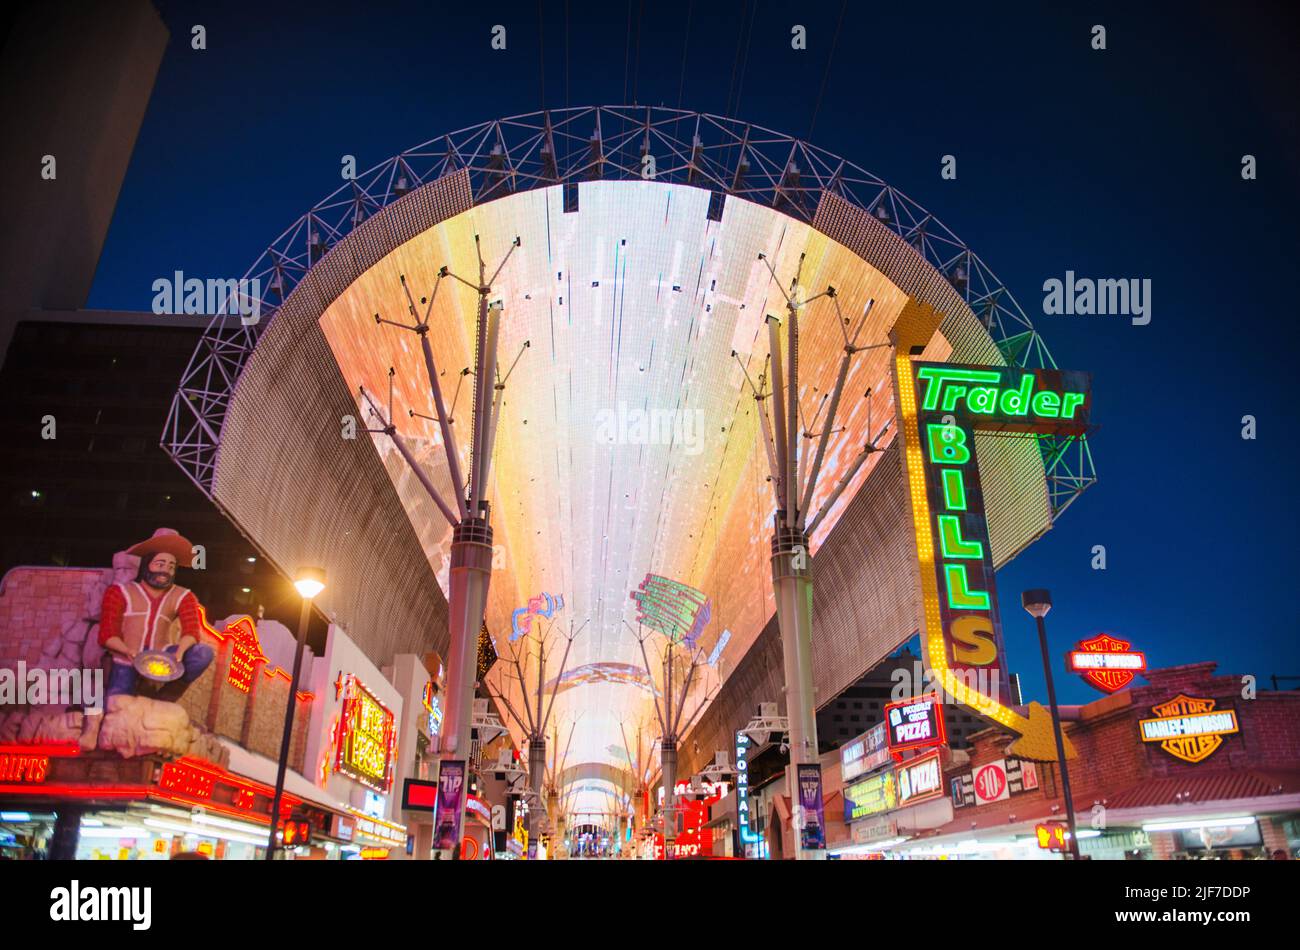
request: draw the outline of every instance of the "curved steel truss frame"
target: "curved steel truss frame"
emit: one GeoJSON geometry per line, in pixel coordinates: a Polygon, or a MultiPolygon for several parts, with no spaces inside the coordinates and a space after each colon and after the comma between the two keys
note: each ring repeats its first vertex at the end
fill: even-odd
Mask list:
{"type": "MultiPolygon", "coordinates": [[[[238,379],[262,331],[307,272],[362,222],[415,190],[450,174],[466,172],[475,205],[524,190],[585,182],[648,179],[712,191],[718,213],[727,196],[765,204],[811,225],[822,196],[829,192],[867,211],[909,244],[954,287],[1014,366],[1055,367],[1055,362],[1012,293],[955,234],[921,206],[873,174],[810,143],[736,119],[669,108],[640,106],[592,106],[536,112],[482,123],[426,141],[357,175],[302,215],[261,254],[240,282],[241,292],[255,278],[262,289],[259,321],[247,325],[232,316],[215,315],[192,357],[174,399],[160,444],[189,477],[211,498],[221,431],[238,379]]],[[[1041,443],[1054,518],[1097,479],[1086,440],[1067,446],[1041,443]]],[[[254,302],[231,297],[223,314],[246,312],[254,302]]]]}

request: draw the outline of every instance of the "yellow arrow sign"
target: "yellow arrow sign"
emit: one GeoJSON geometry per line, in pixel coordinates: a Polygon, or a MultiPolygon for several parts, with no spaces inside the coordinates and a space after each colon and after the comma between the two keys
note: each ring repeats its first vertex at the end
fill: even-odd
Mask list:
{"type": "MultiPolygon", "coordinates": [[[[928,497],[911,355],[919,354],[943,320],[931,307],[913,300],[906,304],[890,334],[895,347],[894,381],[914,527],[922,604],[921,626],[926,658],[935,681],[959,704],[1019,735],[1009,748],[1018,757],[1040,761],[1053,761],[1057,759],[1050,713],[1038,703],[1029,703],[1026,716],[1005,705],[962,678],[950,666],[940,607],[933,524],[928,497]]],[[[1067,737],[1064,741],[1067,759],[1075,754],[1067,737]]]]}

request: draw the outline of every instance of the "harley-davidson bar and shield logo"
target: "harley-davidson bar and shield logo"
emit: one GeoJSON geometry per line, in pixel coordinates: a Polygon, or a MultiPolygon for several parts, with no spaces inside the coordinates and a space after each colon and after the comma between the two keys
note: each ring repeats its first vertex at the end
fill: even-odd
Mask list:
{"type": "Polygon", "coordinates": [[[1069,655],[1069,667],[1071,671],[1079,674],[1093,686],[1106,693],[1113,693],[1127,687],[1138,673],[1146,671],[1146,659],[1143,653],[1131,650],[1131,642],[1103,633],[1089,640],[1080,641],[1069,655]]]}
{"type": "Polygon", "coordinates": [[[1156,717],[1140,720],[1141,739],[1145,742],[1158,742],[1167,753],[1189,763],[1197,763],[1207,758],[1219,748],[1225,735],[1238,733],[1239,729],[1235,709],[1215,710],[1216,700],[1179,695],[1167,702],[1151,707],[1156,717]]]}

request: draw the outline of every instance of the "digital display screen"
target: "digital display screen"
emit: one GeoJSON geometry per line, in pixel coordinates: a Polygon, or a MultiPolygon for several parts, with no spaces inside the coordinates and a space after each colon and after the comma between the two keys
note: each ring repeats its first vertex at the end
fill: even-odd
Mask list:
{"type": "MultiPolygon", "coordinates": [[[[389,368],[394,366],[392,414],[407,446],[449,503],[453,495],[420,342],[414,333],[374,319],[412,322],[398,276],[404,275],[417,304],[431,298],[428,338],[454,426],[462,472],[469,471],[473,378],[459,375],[473,365],[476,292],[449,277],[433,292],[440,266],[477,280],[476,234],[491,274],[518,235],[520,243],[494,283],[492,299],[503,303],[498,359],[502,373],[519,360],[504,392],[488,489],[496,547],[485,622],[501,650],[515,633],[516,613],[544,592],[564,605],[550,620],[533,615],[530,630],[589,624],[573,644],[567,668],[584,672],[556,697],[554,720],[574,726],[569,761],[629,767],[606,749],[621,723],[653,719],[653,694],[663,692],[662,635],[649,629],[653,682],[647,682],[635,631],[641,606],[632,596],[650,574],[700,594],[679,633],[678,652],[695,647],[707,661],[691,681],[688,713],[730,676],[774,612],[769,545],[775,504],[761,429],[744,373],[756,381],[769,354],[764,315],[785,313],[782,292],[798,269],[809,297],[834,285],[843,316],[856,322],[874,299],[859,345],[881,344],[906,295],[858,256],[809,226],[765,206],[729,199],[721,221],[708,220],[708,191],[682,186],[584,181],[579,211],[565,213],[562,188],[538,189],[491,201],[441,223],[387,254],[332,302],[320,322],[362,420],[375,429],[361,386],[388,412],[389,368]],[[759,253],[765,254],[782,280],[774,282],[759,253]]],[[[894,437],[889,349],[860,351],[852,362],[811,508],[819,509],[871,436],[883,450],[894,437]]],[[[445,592],[449,582],[451,529],[387,435],[370,436],[445,592]]],[[[835,305],[822,297],[800,315],[799,384],[809,394],[833,389],[844,344],[835,305]]],[[[880,457],[873,452],[813,534],[814,555],[880,457]]],[[[499,661],[486,680],[514,702],[519,688],[499,661]]],[[[558,677],[561,650],[552,650],[544,678],[558,677]]],[[[584,793],[578,807],[600,807],[600,795],[584,793]]],[[[937,339],[932,358],[948,356],[947,342],[937,339]]]]}

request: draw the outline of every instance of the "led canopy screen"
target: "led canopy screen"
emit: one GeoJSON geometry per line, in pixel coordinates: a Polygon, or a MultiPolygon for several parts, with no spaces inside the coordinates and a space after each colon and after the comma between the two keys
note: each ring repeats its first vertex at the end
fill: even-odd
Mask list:
{"type": "MultiPolygon", "coordinates": [[[[393,412],[399,431],[446,498],[452,491],[417,335],[374,319],[411,322],[399,280],[403,275],[417,301],[432,297],[430,338],[464,469],[468,471],[472,378],[459,375],[473,363],[474,290],[452,279],[437,280],[440,267],[476,279],[475,234],[491,273],[517,236],[521,243],[502,270],[491,295],[504,306],[499,351],[502,372],[520,357],[505,390],[489,489],[497,553],[485,621],[499,649],[508,646],[521,608],[545,592],[564,604],[550,619],[531,617],[533,630],[588,622],[567,659],[569,670],[553,714],[562,735],[574,729],[568,760],[629,767],[607,750],[620,725],[653,721],[652,696],[663,689],[661,664],[648,684],[635,636],[639,605],[632,595],[649,575],[670,579],[708,600],[707,622],[688,634],[707,660],[728,632],[713,666],[704,666],[692,682],[691,707],[730,674],[774,612],[768,549],[774,505],[758,418],[743,373],[757,380],[769,353],[764,315],[784,315],[782,291],[798,271],[807,297],[834,285],[844,317],[856,321],[874,299],[860,344],[881,343],[907,297],[878,271],[819,231],[764,206],[728,199],[720,221],[708,218],[708,191],[650,182],[584,182],[577,211],[566,212],[562,188],[532,190],[501,198],[446,220],[390,252],[326,307],[320,323],[349,389],[363,387],[386,405],[392,366],[393,412]],[[774,282],[759,254],[767,255],[781,283],[774,282]]],[[[817,511],[870,436],[888,446],[894,409],[887,347],[855,356],[812,506],[817,511]]],[[[811,414],[833,387],[843,343],[833,304],[826,297],[809,305],[800,320],[800,403],[811,414]]],[[[444,591],[448,585],[450,529],[386,435],[373,440],[444,591]]],[[[871,457],[812,538],[814,554],[879,457],[871,457]]],[[[517,689],[501,675],[511,664],[498,661],[488,679],[498,690],[517,689]]],[[[944,361],[950,348],[937,334],[924,358],[944,361]]],[[[545,680],[557,677],[561,650],[553,650],[545,680]]],[[[647,630],[650,645],[661,650],[668,638],[647,630]]],[[[359,396],[357,418],[374,420],[359,396]]]]}

